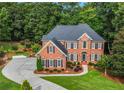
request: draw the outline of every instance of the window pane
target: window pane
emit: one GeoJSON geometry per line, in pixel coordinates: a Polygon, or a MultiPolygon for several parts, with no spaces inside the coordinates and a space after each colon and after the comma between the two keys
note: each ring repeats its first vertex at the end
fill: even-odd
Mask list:
{"type": "Polygon", "coordinates": [[[86,48],[86,41],[83,41],[83,48],[86,48]]]}
{"type": "Polygon", "coordinates": [[[101,49],[102,47],[102,43],[98,43],[98,48],[101,49]]]}
{"type": "Polygon", "coordinates": [[[77,54],[76,53],[72,55],[74,55],[73,58],[74,56],[74,61],[77,61],[77,54]]]}
{"type": "Polygon", "coordinates": [[[74,49],[77,49],[77,43],[74,43],[74,49]]]}
{"type": "Polygon", "coordinates": [[[61,64],[61,59],[57,59],[57,65],[60,66],[61,64]]]}
{"type": "Polygon", "coordinates": [[[49,46],[49,52],[52,53],[53,53],[53,46],[49,46]]]}
{"type": "Polygon", "coordinates": [[[71,47],[71,43],[69,41],[67,44],[67,49],[70,49],[71,47]]]}
{"type": "Polygon", "coordinates": [[[95,49],[95,43],[92,43],[92,49],[95,49]]]}
{"type": "Polygon", "coordinates": [[[71,49],[73,49],[73,45],[74,46],[72,42],[71,44],[71,49]]]}
{"type": "Polygon", "coordinates": [[[91,54],[91,61],[94,61],[95,59],[95,54],[91,54]]]}
{"type": "Polygon", "coordinates": [[[98,49],[98,43],[95,43],[95,49],[98,49]]]}

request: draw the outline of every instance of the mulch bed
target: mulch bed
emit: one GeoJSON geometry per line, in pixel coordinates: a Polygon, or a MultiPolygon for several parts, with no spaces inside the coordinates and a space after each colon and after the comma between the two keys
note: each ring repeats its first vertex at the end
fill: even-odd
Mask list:
{"type": "Polygon", "coordinates": [[[34,73],[37,74],[78,74],[84,71],[82,70],[81,70],[77,72],[71,70],[67,70],[59,72],[55,71],[51,72],[50,71],[46,71],[42,70],[44,71],[39,71],[35,70],[34,73]]]}
{"type": "Polygon", "coordinates": [[[123,84],[124,84],[124,77],[117,77],[109,75],[104,76],[106,75],[103,73],[102,72],[102,76],[106,77],[106,78],[111,80],[115,82],[117,82],[123,84]]]}

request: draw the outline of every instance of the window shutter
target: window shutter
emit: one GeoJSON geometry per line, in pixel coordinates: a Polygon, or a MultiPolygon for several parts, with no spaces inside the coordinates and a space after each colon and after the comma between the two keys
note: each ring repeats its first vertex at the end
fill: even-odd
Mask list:
{"type": "Polygon", "coordinates": [[[47,53],[49,53],[49,46],[47,46],[47,53]]]}
{"type": "Polygon", "coordinates": [[[71,54],[71,61],[73,61],[73,54],[71,54]]]}
{"type": "Polygon", "coordinates": [[[47,60],[47,65],[49,68],[49,60],[47,60]]]}
{"type": "Polygon", "coordinates": [[[55,53],[55,47],[53,45],[53,53],[55,53]]]}
{"type": "Polygon", "coordinates": [[[63,67],[63,60],[61,58],[61,67],[63,67]]]}
{"type": "Polygon", "coordinates": [[[73,43],[71,43],[71,49],[73,49],[73,43]]]}

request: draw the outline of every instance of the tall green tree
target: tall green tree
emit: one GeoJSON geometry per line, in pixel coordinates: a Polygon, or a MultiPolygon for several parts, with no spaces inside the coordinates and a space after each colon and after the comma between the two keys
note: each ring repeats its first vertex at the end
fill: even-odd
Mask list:
{"type": "Polygon", "coordinates": [[[43,70],[43,63],[41,59],[42,58],[37,58],[37,64],[36,62],[37,69],[38,71],[43,70]]]}
{"type": "Polygon", "coordinates": [[[117,76],[124,76],[124,28],[122,28],[120,32],[119,30],[119,33],[115,36],[115,40],[114,40],[112,49],[113,53],[112,58],[111,56],[111,61],[112,65],[110,71],[108,72],[112,75],[117,76]]]}
{"type": "Polygon", "coordinates": [[[9,13],[8,15],[8,11],[4,6],[0,11],[0,40],[10,40],[11,39],[10,30],[11,30],[10,26],[9,26],[11,21],[10,18],[9,13]]]}

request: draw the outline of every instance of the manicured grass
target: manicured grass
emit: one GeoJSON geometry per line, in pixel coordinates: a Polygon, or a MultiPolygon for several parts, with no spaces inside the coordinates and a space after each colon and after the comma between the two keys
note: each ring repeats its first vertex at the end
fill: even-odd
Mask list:
{"type": "Polygon", "coordinates": [[[19,90],[20,89],[20,85],[4,77],[1,72],[2,69],[0,67],[0,90],[19,90]]]}
{"type": "Polygon", "coordinates": [[[124,88],[124,84],[121,84],[108,79],[102,76],[101,73],[95,70],[90,70],[88,74],[81,76],[72,76],[68,77],[64,76],[66,77],[63,76],[59,77],[55,76],[51,77],[43,77],[43,79],[45,79],[49,81],[53,82],[66,88],[66,89],[75,90],[123,90],[124,88]]]}

